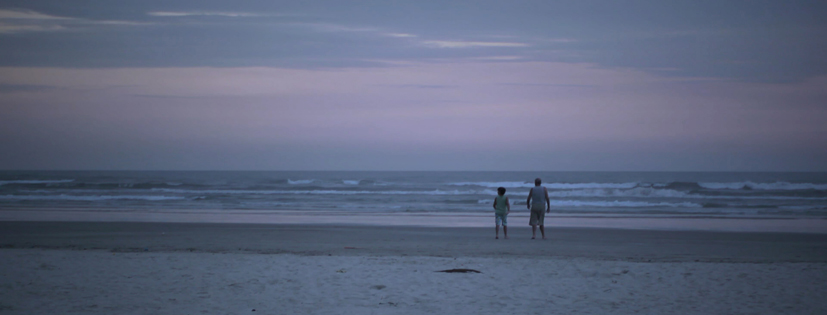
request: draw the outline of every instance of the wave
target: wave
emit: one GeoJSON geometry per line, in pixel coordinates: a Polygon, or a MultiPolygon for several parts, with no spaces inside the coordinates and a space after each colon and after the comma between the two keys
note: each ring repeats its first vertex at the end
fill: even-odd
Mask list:
{"type": "Polygon", "coordinates": [[[819,200],[827,200],[827,197],[812,197],[760,195],[761,196],[726,195],[707,195],[690,193],[669,189],[660,189],[652,188],[639,187],[631,189],[593,189],[560,191],[549,191],[549,198],[581,197],[588,198],[615,198],[619,197],[624,198],[664,198],[687,199],[721,199],[744,200],[808,200],[812,201],[819,200]]]}
{"type": "Polygon", "coordinates": [[[176,200],[183,200],[188,198],[176,196],[163,196],[141,195],[97,195],[93,196],[63,195],[0,195],[0,200],[56,200],[79,201],[94,201],[117,200],[144,200],[153,201],[176,200]]]}
{"type": "MultiPolygon", "coordinates": [[[[766,196],[713,196],[692,194],[674,190],[639,187],[631,189],[596,189],[549,191],[549,198],[663,198],[686,199],[698,199],[771,200],[827,200],[827,197],[766,196]]],[[[163,188],[153,188],[152,191],[182,194],[216,194],[239,195],[247,194],[252,195],[484,195],[495,196],[499,194],[494,189],[474,190],[435,190],[419,191],[397,190],[384,191],[380,190],[332,190],[328,189],[310,190],[233,190],[229,189],[223,190],[198,190],[163,188]]],[[[521,199],[524,195],[508,195],[513,199],[521,199]]],[[[27,191],[31,192],[47,192],[45,191],[27,191]]],[[[91,193],[96,191],[86,191],[91,193]]]]}
{"type": "Polygon", "coordinates": [[[640,187],[630,189],[585,189],[579,190],[553,191],[549,192],[549,197],[645,197],[668,198],[677,198],[700,197],[702,196],[695,196],[679,191],[668,189],[659,189],[640,187]]]}
{"type": "Polygon", "coordinates": [[[558,183],[544,184],[543,186],[553,189],[598,189],[602,188],[617,189],[628,189],[633,188],[638,186],[638,183],[634,182],[628,183],[558,183]]]}
{"type": "MultiPolygon", "coordinates": [[[[816,197],[769,195],[709,195],[696,192],[684,192],[675,190],[646,187],[637,187],[632,189],[590,189],[549,191],[550,198],[608,198],[635,199],[673,199],[696,200],[775,200],[798,201],[825,201],[827,197],[816,197]]],[[[155,192],[192,195],[349,195],[476,195],[497,196],[497,191],[492,189],[472,190],[359,190],[333,189],[294,189],[269,190],[257,189],[204,189],[162,188],[156,187],[145,191],[151,194],[155,192]]],[[[18,189],[17,193],[34,194],[88,194],[103,195],[112,194],[113,190],[99,189],[18,189]]],[[[513,200],[524,200],[525,194],[506,194],[513,200]]]]}
{"type": "Polygon", "coordinates": [[[727,208],[750,209],[775,209],[780,207],[777,205],[760,205],[762,204],[754,205],[743,205],[745,204],[736,205],[717,203],[704,203],[702,208],[727,208]]]}
{"type": "Polygon", "coordinates": [[[652,187],[669,189],[678,190],[695,190],[704,189],[698,183],[692,182],[671,182],[664,184],[651,184],[652,187]]]}
{"type": "Polygon", "coordinates": [[[86,182],[71,180],[21,180],[19,181],[0,181],[0,186],[8,184],[9,185],[40,185],[47,184],[46,188],[73,189],[93,188],[94,189],[149,189],[159,187],[202,187],[203,185],[172,181],[168,182],[151,181],[149,182],[86,182]],[[64,184],[62,185],[56,185],[52,186],[51,184],[64,184]]]}
{"type": "Polygon", "coordinates": [[[201,186],[199,185],[186,184],[177,182],[134,182],[130,183],[78,183],[73,187],[94,187],[98,188],[119,189],[125,188],[134,189],[149,189],[157,187],[169,187],[192,186],[201,186]]]}
{"type": "Polygon", "coordinates": [[[65,180],[0,180],[0,185],[13,184],[21,184],[25,185],[34,184],[44,184],[67,183],[72,182],[75,180],[73,179],[69,179],[65,180]]]}
{"type": "MultiPolygon", "coordinates": [[[[552,209],[556,207],[599,207],[603,208],[607,207],[620,208],[633,208],[656,207],[687,208],[697,208],[704,207],[700,204],[688,202],[669,203],[671,202],[651,202],[629,201],[592,201],[570,200],[552,200],[550,202],[552,209]]],[[[478,201],[479,204],[489,204],[493,203],[493,200],[483,199],[478,201]]],[[[525,203],[512,201],[511,205],[525,205],[525,203]]]]}
{"type": "Polygon", "coordinates": [[[476,186],[492,188],[504,187],[505,188],[515,188],[534,187],[533,183],[529,184],[528,182],[456,182],[454,183],[449,183],[446,185],[459,186],[476,186]]]}
{"type": "Polygon", "coordinates": [[[302,180],[292,180],[288,179],[287,182],[292,185],[305,184],[309,184],[314,182],[315,181],[314,179],[302,180]]]}
{"type": "Polygon", "coordinates": [[[708,189],[717,189],[740,190],[748,189],[757,190],[827,190],[827,184],[801,183],[778,182],[770,183],[757,183],[749,181],[744,182],[730,182],[726,183],[714,182],[704,182],[698,183],[700,187],[708,189]]]}
{"type": "Polygon", "coordinates": [[[637,208],[644,207],[666,207],[679,208],[677,207],[686,208],[699,208],[703,206],[697,203],[685,202],[674,203],[664,202],[651,202],[629,201],[591,201],[569,200],[551,200],[551,207],[629,207],[637,208]]]}
{"type": "Polygon", "coordinates": [[[827,210],[827,205],[789,205],[785,206],[781,206],[778,208],[789,210],[827,210]]]}
{"type": "MultiPolygon", "coordinates": [[[[615,183],[548,183],[541,185],[550,189],[561,190],[588,189],[630,189],[638,187],[647,188],[658,188],[685,191],[683,190],[699,190],[703,189],[724,190],[747,190],[751,189],[756,190],[827,190],[827,184],[803,183],[776,182],[772,183],[758,183],[750,181],[743,182],[680,182],[658,183],[651,184],[635,182],[615,183]]],[[[504,181],[502,182],[460,182],[448,183],[448,185],[461,186],[475,186],[491,188],[496,188],[500,187],[509,188],[529,188],[534,187],[533,182],[504,181]]]]}
{"type": "MultiPolygon", "coordinates": [[[[342,183],[346,185],[380,185],[376,182],[372,180],[342,180],[342,183]]],[[[383,186],[388,186],[386,185],[382,185],[383,186]]]]}
{"type": "MultiPolygon", "coordinates": [[[[468,190],[462,191],[458,190],[448,191],[443,190],[421,191],[377,191],[323,190],[193,190],[171,189],[156,188],[152,191],[158,191],[162,192],[188,194],[253,194],[276,195],[280,194],[289,195],[380,195],[472,195],[482,193],[474,190],[468,190]]],[[[496,194],[496,192],[490,191],[490,193],[496,194]]]]}
{"type": "MultiPolygon", "coordinates": [[[[542,184],[542,186],[551,189],[594,189],[605,188],[628,189],[636,187],[640,184],[636,182],[630,182],[628,183],[552,183],[542,184]]],[[[448,185],[461,186],[476,186],[492,188],[504,187],[505,188],[530,188],[534,187],[534,182],[525,182],[507,181],[505,182],[462,182],[448,183],[448,185]]]]}

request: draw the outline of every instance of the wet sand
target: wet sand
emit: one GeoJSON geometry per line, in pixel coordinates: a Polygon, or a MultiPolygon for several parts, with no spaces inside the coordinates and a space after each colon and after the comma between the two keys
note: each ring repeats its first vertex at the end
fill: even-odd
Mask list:
{"type": "Polygon", "coordinates": [[[74,312],[85,314],[203,313],[214,314],[262,312],[269,314],[305,313],[320,314],[368,313],[389,314],[452,313],[464,314],[523,313],[697,313],[819,314],[827,312],[823,299],[827,294],[827,234],[786,233],[750,233],[574,228],[551,228],[545,240],[530,240],[530,228],[512,225],[508,240],[495,240],[493,228],[442,228],[324,225],[45,222],[0,222],[0,260],[4,265],[0,274],[0,311],[11,314],[59,313],[74,312]],[[482,273],[447,274],[434,271],[466,267],[482,273]]]}

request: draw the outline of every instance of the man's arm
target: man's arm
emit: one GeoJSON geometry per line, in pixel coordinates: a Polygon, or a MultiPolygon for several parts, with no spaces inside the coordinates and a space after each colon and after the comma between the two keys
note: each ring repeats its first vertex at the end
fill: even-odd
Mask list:
{"type": "Polygon", "coordinates": [[[547,188],[544,187],[545,197],[547,204],[547,213],[550,213],[550,200],[548,194],[547,188]]]}
{"type": "Polygon", "coordinates": [[[533,189],[531,190],[530,191],[526,201],[527,207],[529,210],[531,207],[530,201],[532,197],[533,189]]]}
{"type": "Polygon", "coordinates": [[[493,205],[493,207],[496,211],[496,201],[497,201],[496,197],[495,197],[493,205]]]}

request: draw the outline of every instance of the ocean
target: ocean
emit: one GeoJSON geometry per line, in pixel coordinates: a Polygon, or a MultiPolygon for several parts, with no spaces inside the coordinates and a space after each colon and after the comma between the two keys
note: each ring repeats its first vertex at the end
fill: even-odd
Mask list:
{"type": "Polygon", "coordinates": [[[257,171],[1,171],[0,176],[0,208],[21,211],[40,209],[72,210],[85,209],[114,212],[147,212],[176,210],[186,212],[215,211],[231,213],[239,210],[272,211],[383,213],[489,213],[498,187],[505,187],[514,211],[525,211],[526,198],[536,176],[542,178],[551,198],[552,214],[567,216],[664,216],[765,218],[770,217],[827,218],[827,173],[621,172],[417,172],[257,171]]]}

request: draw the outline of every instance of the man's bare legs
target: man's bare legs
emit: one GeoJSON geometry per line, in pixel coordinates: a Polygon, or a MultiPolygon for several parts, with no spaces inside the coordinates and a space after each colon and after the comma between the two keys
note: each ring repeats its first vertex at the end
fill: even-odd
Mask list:
{"type": "Polygon", "coordinates": [[[542,225],[539,226],[541,232],[542,238],[543,239],[545,240],[546,239],[544,231],[544,226],[542,225]]]}
{"type": "Polygon", "coordinates": [[[536,237],[536,231],[537,225],[531,225],[532,227],[532,238],[530,239],[535,239],[536,237]]]}
{"type": "MultiPolygon", "coordinates": [[[[496,225],[495,229],[496,231],[495,239],[499,239],[498,234],[499,236],[499,225],[496,225]]],[[[504,228],[505,230],[505,227],[504,228]]]]}
{"type": "Polygon", "coordinates": [[[503,228],[504,235],[504,239],[508,239],[507,232],[507,226],[504,225],[503,228]]]}

